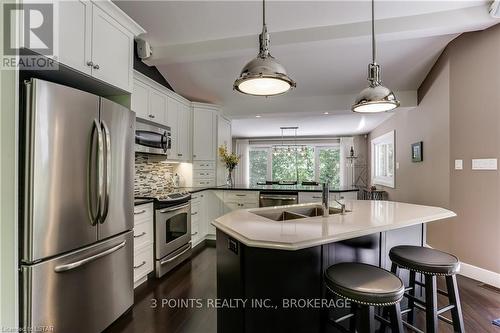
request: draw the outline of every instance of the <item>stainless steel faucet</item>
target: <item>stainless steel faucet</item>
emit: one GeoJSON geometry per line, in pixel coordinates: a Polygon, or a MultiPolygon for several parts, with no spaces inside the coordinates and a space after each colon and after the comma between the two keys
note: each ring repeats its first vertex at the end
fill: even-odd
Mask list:
{"type": "Polygon", "coordinates": [[[328,217],[329,215],[329,183],[328,181],[322,184],[322,203],[323,217],[328,217]]]}
{"type": "Polygon", "coordinates": [[[341,213],[339,214],[344,215],[345,215],[346,211],[346,207],[345,203],[340,202],[339,200],[335,199],[335,202],[339,204],[341,207],[341,213]]]}

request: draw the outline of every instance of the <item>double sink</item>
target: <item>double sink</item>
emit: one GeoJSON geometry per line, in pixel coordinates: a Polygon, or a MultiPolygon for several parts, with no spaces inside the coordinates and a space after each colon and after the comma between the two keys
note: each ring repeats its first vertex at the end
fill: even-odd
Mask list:
{"type": "MultiPolygon", "coordinates": [[[[283,221],[299,219],[314,217],[323,216],[323,207],[319,205],[313,205],[309,206],[291,207],[275,208],[261,211],[257,211],[251,212],[255,214],[274,221],[283,221]]],[[[329,207],[329,215],[337,214],[341,214],[342,210],[339,208],[329,207]]],[[[348,210],[345,212],[349,212],[348,210]]]]}

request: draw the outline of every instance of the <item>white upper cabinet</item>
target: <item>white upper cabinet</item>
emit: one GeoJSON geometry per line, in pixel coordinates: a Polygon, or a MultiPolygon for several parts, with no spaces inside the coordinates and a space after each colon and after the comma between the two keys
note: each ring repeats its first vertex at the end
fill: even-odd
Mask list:
{"type": "Polygon", "coordinates": [[[54,0],[58,13],[56,22],[59,35],[59,62],[128,92],[132,92],[133,84],[133,57],[134,37],[146,32],[110,1],[94,1],[82,0],[66,1],[54,0]]]}
{"type": "Polygon", "coordinates": [[[136,116],[140,118],[146,119],[150,118],[149,115],[149,87],[145,84],[138,80],[134,80],[131,101],[131,109],[136,112],[136,116]]]}
{"type": "MultiPolygon", "coordinates": [[[[217,123],[217,147],[224,145],[227,147],[228,151],[232,151],[232,136],[231,121],[219,115],[217,123]]],[[[217,162],[217,185],[225,185],[226,183],[227,171],[225,165],[218,157],[217,162]]]]}
{"type": "Polygon", "coordinates": [[[191,158],[191,122],[191,105],[181,102],[178,115],[178,131],[177,135],[178,141],[177,152],[180,160],[190,160],[191,158]]]}
{"type": "Polygon", "coordinates": [[[97,78],[109,83],[126,91],[131,91],[133,80],[133,55],[134,35],[126,29],[112,17],[95,5],[93,9],[92,58],[93,65],[92,70],[92,75],[97,78]]]}
{"type": "Polygon", "coordinates": [[[155,122],[162,124],[166,124],[167,102],[167,96],[163,93],[155,89],[150,89],[150,95],[149,110],[148,119],[155,122]]]}
{"type": "Polygon", "coordinates": [[[216,134],[217,107],[205,104],[197,103],[193,103],[193,160],[204,161],[216,161],[216,140],[217,132],[216,134]]]}
{"type": "Polygon", "coordinates": [[[167,118],[166,123],[171,129],[171,134],[172,146],[170,152],[169,159],[177,160],[179,159],[178,152],[178,116],[179,112],[178,101],[172,98],[168,98],[168,103],[167,118]]]}
{"type": "Polygon", "coordinates": [[[59,33],[59,62],[71,67],[86,74],[91,75],[92,68],[88,63],[91,58],[91,39],[90,37],[92,29],[92,4],[88,1],[57,1],[59,11],[59,15],[55,16],[59,19],[59,26],[56,28],[59,33]]]}

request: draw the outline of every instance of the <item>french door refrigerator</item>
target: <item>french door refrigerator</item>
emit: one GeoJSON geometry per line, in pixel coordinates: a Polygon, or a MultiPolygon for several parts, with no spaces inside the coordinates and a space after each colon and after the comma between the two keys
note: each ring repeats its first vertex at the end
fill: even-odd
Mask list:
{"type": "Polygon", "coordinates": [[[135,114],[122,106],[98,96],[61,85],[37,79],[25,82],[24,133],[24,151],[21,206],[20,273],[21,326],[32,330],[42,327],[49,327],[54,332],[72,333],[83,332],[87,333],[100,332],[133,305],[133,187],[135,114]]]}

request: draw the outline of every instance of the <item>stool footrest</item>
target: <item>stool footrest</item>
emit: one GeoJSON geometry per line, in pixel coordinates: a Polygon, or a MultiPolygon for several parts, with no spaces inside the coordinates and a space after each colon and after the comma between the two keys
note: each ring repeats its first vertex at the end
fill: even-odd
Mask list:
{"type": "Polygon", "coordinates": [[[455,308],[455,305],[451,304],[442,308],[437,311],[438,315],[453,309],[455,308]]]}
{"type": "MultiPolygon", "coordinates": [[[[437,289],[437,292],[442,295],[447,297],[448,295],[449,294],[445,291],[441,289],[437,289]]],[[[419,281],[415,281],[415,284],[420,286],[424,288],[425,288],[425,283],[423,283],[419,281]]],[[[411,290],[412,288],[410,287],[408,288],[406,288],[411,290]]],[[[404,290],[406,291],[406,289],[404,290]]]]}
{"type": "MultiPolygon", "coordinates": [[[[438,314],[438,318],[443,321],[449,324],[453,325],[453,324],[452,320],[449,319],[440,314],[438,314]]],[[[414,304],[415,308],[416,308],[425,312],[426,310],[425,306],[420,304],[416,303],[414,304]]],[[[446,311],[448,310],[450,309],[446,309],[446,311]]],[[[448,307],[443,308],[444,309],[448,307]]],[[[445,312],[444,310],[443,312],[445,312]]]]}

